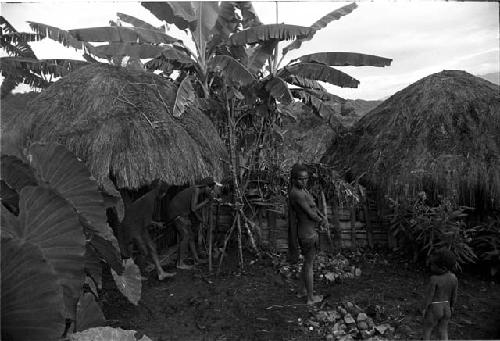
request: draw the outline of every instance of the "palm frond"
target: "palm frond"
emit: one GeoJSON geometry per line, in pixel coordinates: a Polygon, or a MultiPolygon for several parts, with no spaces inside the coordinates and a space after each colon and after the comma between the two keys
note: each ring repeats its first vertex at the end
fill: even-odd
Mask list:
{"type": "Polygon", "coordinates": [[[124,22],[128,23],[137,28],[142,28],[155,31],[155,30],[163,33],[160,26],[160,28],[158,28],[144,21],[133,16],[118,12],[117,15],[120,20],[124,22]]]}
{"type": "Polygon", "coordinates": [[[330,67],[326,65],[314,63],[297,63],[286,67],[280,71],[281,77],[286,77],[287,73],[303,77],[309,79],[323,81],[341,87],[357,88],[359,84],[359,81],[345,73],[330,67]]]}
{"type": "Polygon", "coordinates": [[[317,21],[310,27],[311,31],[308,36],[299,38],[284,48],[282,51],[283,56],[289,52],[294,49],[301,48],[302,42],[307,41],[312,39],[317,31],[327,26],[332,21],[338,20],[342,17],[351,13],[357,6],[356,2],[351,4],[344,6],[329,13],[317,21]]]}
{"type": "Polygon", "coordinates": [[[296,39],[307,36],[311,31],[311,29],[306,27],[280,23],[282,24],[271,24],[252,27],[234,34],[229,39],[229,44],[234,45],[242,45],[260,43],[272,40],[277,40],[279,41],[296,39]]]}
{"type": "Polygon", "coordinates": [[[266,83],[265,88],[277,101],[286,105],[291,103],[294,100],[291,93],[286,82],[282,78],[278,77],[273,77],[266,83]]]}
{"type": "Polygon", "coordinates": [[[118,26],[116,27],[98,27],[75,29],[67,31],[78,41],[91,42],[133,42],[137,43],[166,44],[170,44],[178,41],[178,40],[164,33],[158,31],[141,28],[127,27],[122,27],[118,26]]]}
{"type": "Polygon", "coordinates": [[[195,99],[195,93],[189,77],[185,77],[180,84],[177,90],[177,93],[173,109],[173,117],[180,117],[184,111],[186,106],[192,105],[195,99]]]}
{"type": "Polygon", "coordinates": [[[229,56],[223,55],[219,55],[211,58],[209,64],[212,70],[219,70],[226,78],[232,82],[239,83],[240,86],[244,86],[250,84],[255,80],[253,76],[243,65],[233,58],[229,56]]]}
{"type": "Polygon", "coordinates": [[[174,24],[181,30],[184,30],[189,28],[193,28],[193,23],[195,23],[197,19],[194,9],[191,4],[191,2],[141,2],[141,5],[151,12],[154,16],[160,20],[165,20],[167,23],[174,24]]]}
{"type": "Polygon", "coordinates": [[[377,56],[351,52],[321,52],[302,56],[292,61],[292,62],[297,61],[308,63],[319,63],[331,66],[374,66],[379,67],[390,66],[392,59],[377,56]]]}

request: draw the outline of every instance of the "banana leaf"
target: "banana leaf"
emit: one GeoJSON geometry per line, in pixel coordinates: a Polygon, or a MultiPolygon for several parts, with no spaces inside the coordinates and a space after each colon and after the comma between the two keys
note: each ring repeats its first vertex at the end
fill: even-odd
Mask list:
{"type": "Polygon", "coordinates": [[[300,76],[309,79],[323,81],[340,87],[357,88],[359,84],[359,81],[345,73],[330,67],[322,64],[310,63],[297,63],[290,66],[284,67],[284,74],[288,73],[294,75],[300,76]]]}
{"type": "Polygon", "coordinates": [[[271,39],[281,41],[294,39],[307,36],[311,31],[311,29],[306,27],[280,23],[282,24],[271,24],[252,27],[234,34],[229,39],[228,43],[232,45],[241,45],[261,43],[271,40],[271,39]]]}
{"type": "Polygon", "coordinates": [[[304,63],[319,63],[331,66],[371,66],[382,67],[391,65],[392,59],[385,58],[377,56],[358,53],[348,52],[319,52],[321,53],[316,53],[302,56],[296,59],[304,63]]]}

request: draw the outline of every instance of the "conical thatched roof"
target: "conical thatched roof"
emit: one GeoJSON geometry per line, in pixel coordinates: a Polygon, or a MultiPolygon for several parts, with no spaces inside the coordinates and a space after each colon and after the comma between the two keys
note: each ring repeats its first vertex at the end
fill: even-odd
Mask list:
{"type": "Polygon", "coordinates": [[[442,194],[456,198],[459,203],[480,207],[500,207],[500,94],[498,86],[462,71],[443,71],[424,78],[395,94],[361,119],[349,133],[334,139],[322,161],[348,172],[353,177],[362,176],[365,182],[384,191],[394,197],[401,195],[405,196],[424,190],[435,196],[442,194]]]}
{"type": "Polygon", "coordinates": [[[40,94],[30,105],[23,121],[23,132],[29,141],[58,141],[86,162],[93,176],[100,182],[111,174],[119,188],[135,189],[148,184],[157,179],[162,179],[171,184],[193,183],[198,179],[211,175],[220,179],[223,175],[223,161],[226,157],[225,147],[210,120],[199,110],[191,105],[180,118],[173,117],[172,113],[177,87],[166,79],[149,72],[137,71],[101,64],[97,64],[84,67],[59,80],[40,94]]]}

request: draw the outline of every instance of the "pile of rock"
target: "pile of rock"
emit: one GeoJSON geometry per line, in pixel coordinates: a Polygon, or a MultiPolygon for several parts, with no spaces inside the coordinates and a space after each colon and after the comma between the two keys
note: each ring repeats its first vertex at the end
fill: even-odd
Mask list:
{"type": "MultiPolygon", "coordinates": [[[[359,277],[361,274],[361,269],[355,266],[350,264],[348,259],[340,253],[335,255],[321,253],[316,258],[314,265],[314,274],[317,280],[322,280],[330,282],[335,282],[343,279],[359,277]]],[[[289,263],[283,262],[278,265],[278,272],[285,277],[289,279],[298,277],[302,267],[303,262],[302,259],[296,264],[290,265],[289,263]]]]}
{"type": "Polygon", "coordinates": [[[344,341],[360,339],[365,340],[391,340],[396,337],[394,334],[395,328],[386,323],[376,325],[371,317],[370,317],[357,305],[350,302],[338,305],[336,308],[316,311],[309,319],[304,320],[299,318],[298,324],[303,328],[306,333],[312,333],[322,335],[329,341],[344,341]]]}

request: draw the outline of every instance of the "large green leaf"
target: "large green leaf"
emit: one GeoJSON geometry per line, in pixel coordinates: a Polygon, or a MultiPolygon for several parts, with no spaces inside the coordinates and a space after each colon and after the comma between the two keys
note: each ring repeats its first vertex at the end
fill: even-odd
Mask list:
{"type": "Polygon", "coordinates": [[[1,245],[1,331],[3,340],[30,341],[45,341],[58,340],[64,331],[65,323],[63,314],[64,310],[62,292],[56,273],[50,264],[45,261],[41,251],[38,247],[30,243],[14,239],[7,239],[2,236],[1,245]]]}
{"type": "MultiPolygon", "coordinates": [[[[293,96],[301,99],[303,103],[311,107],[314,113],[324,118],[330,118],[336,112],[332,106],[332,102],[328,102],[328,96],[321,98],[315,96],[313,91],[296,90],[292,90],[293,96]]],[[[320,91],[316,91],[316,93],[321,93],[320,91]]],[[[338,102],[336,99],[334,102],[338,102]]],[[[330,95],[336,97],[338,96],[330,95]]]]}
{"type": "MultiPolygon", "coordinates": [[[[19,205],[19,196],[17,192],[9,186],[7,184],[4,180],[0,180],[0,198],[1,202],[4,206],[8,208],[8,210],[17,215],[19,210],[18,203],[19,205]]],[[[5,208],[2,210],[5,211],[5,208]]]]}
{"type": "Polygon", "coordinates": [[[267,25],[263,25],[252,27],[234,34],[229,39],[229,44],[234,45],[242,45],[260,43],[268,41],[272,39],[279,40],[279,41],[295,39],[300,37],[304,37],[310,33],[311,29],[309,28],[295,25],[283,24],[269,24],[267,25]]]}
{"type": "Polygon", "coordinates": [[[62,77],[74,71],[83,66],[88,65],[88,62],[78,60],[64,59],[45,59],[41,60],[28,58],[16,57],[0,57],[1,65],[1,70],[5,71],[9,74],[23,70],[31,71],[40,74],[50,74],[55,77],[62,77]],[[9,71],[14,70],[16,71],[9,71]]]}
{"type": "Polygon", "coordinates": [[[122,275],[118,275],[113,269],[111,271],[116,285],[119,290],[129,301],[135,305],[137,305],[141,297],[141,274],[139,269],[132,259],[128,258],[125,262],[125,269],[122,275]]]}
{"type": "Polygon", "coordinates": [[[131,24],[135,27],[140,28],[142,28],[150,30],[156,30],[162,32],[162,27],[158,28],[144,21],[133,16],[122,13],[117,13],[117,15],[121,21],[131,24]]]}
{"type": "Polygon", "coordinates": [[[304,37],[300,37],[296,40],[287,46],[282,50],[282,55],[284,56],[290,51],[301,47],[302,42],[306,41],[311,40],[317,31],[327,26],[331,22],[351,13],[357,6],[356,2],[342,7],[331,12],[324,16],[313,24],[310,28],[311,29],[310,34],[304,37]]]}
{"type": "Polygon", "coordinates": [[[299,76],[290,74],[285,80],[286,81],[291,84],[294,85],[304,88],[308,89],[312,89],[325,91],[324,87],[317,81],[309,79],[299,76]]]}
{"type": "Polygon", "coordinates": [[[186,106],[192,105],[195,98],[195,94],[194,89],[191,83],[190,77],[185,77],[182,81],[178,87],[175,101],[173,109],[173,117],[180,117],[184,111],[186,106]]]}
{"type": "Polygon", "coordinates": [[[148,70],[163,70],[167,67],[169,67],[176,70],[191,69],[193,68],[194,62],[188,54],[178,48],[172,47],[164,47],[164,48],[160,55],[146,63],[145,66],[148,70]]]}
{"type": "Polygon", "coordinates": [[[26,163],[21,160],[15,156],[11,155],[1,155],[1,179],[11,188],[18,192],[23,188],[27,186],[36,186],[38,183],[32,168],[26,163]]]}
{"type": "Polygon", "coordinates": [[[177,41],[177,39],[156,30],[151,30],[142,28],[126,27],[119,27],[121,26],[111,27],[99,27],[85,28],[69,30],[69,33],[79,41],[90,42],[136,42],[134,43],[170,44],[177,41]]]}
{"type": "Polygon", "coordinates": [[[319,52],[321,53],[316,53],[302,56],[296,59],[302,62],[307,63],[319,63],[331,66],[374,66],[381,67],[388,66],[392,63],[392,59],[385,58],[377,56],[358,53],[348,52],[319,52]]]}
{"type": "Polygon", "coordinates": [[[140,339],[135,338],[136,331],[132,330],[124,330],[120,328],[106,327],[98,327],[94,328],[91,328],[84,331],[73,334],[69,337],[70,341],[153,341],[144,334],[140,339]]]}
{"type": "Polygon", "coordinates": [[[77,49],[83,49],[91,53],[92,53],[93,46],[87,42],[78,41],[69,31],[61,29],[57,27],[50,26],[42,23],[28,21],[30,27],[38,34],[40,39],[47,38],[57,41],[62,44],[66,47],[71,47],[77,49]]]}
{"type": "Polygon", "coordinates": [[[86,273],[94,282],[97,288],[102,289],[102,263],[101,259],[98,254],[90,243],[87,243],[86,247],[86,251],[84,256],[85,258],[85,263],[84,268],[86,273]]]}
{"type": "Polygon", "coordinates": [[[281,103],[286,104],[292,103],[293,99],[287,84],[284,80],[278,77],[273,77],[266,83],[265,87],[268,92],[277,100],[281,103]]]}
{"type": "Polygon", "coordinates": [[[212,36],[213,30],[217,22],[219,14],[219,7],[218,2],[214,1],[195,1],[191,3],[195,11],[196,18],[197,18],[195,27],[191,28],[192,35],[197,45],[199,50],[204,52],[206,44],[208,43],[212,36]]]}
{"type": "Polygon", "coordinates": [[[248,48],[247,51],[249,52],[248,63],[248,67],[251,72],[256,73],[262,70],[262,68],[266,62],[268,58],[272,56],[275,48],[277,46],[278,40],[270,40],[258,45],[254,48],[248,48]]]}
{"type": "Polygon", "coordinates": [[[185,2],[141,2],[141,5],[147,9],[156,17],[161,20],[165,20],[167,23],[174,24],[180,29],[183,30],[193,27],[193,22],[195,22],[197,18],[194,9],[191,4],[192,3],[187,1],[185,2]]]}
{"type": "Polygon", "coordinates": [[[113,42],[106,45],[102,45],[94,47],[94,54],[101,58],[109,58],[117,56],[129,56],[133,58],[146,59],[153,58],[161,54],[165,47],[157,45],[138,43],[117,42],[113,42]]]}
{"type": "Polygon", "coordinates": [[[69,203],[49,188],[27,186],[21,190],[19,206],[20,211],[18,226],[7,226],[11,235],[20,240],[32,243],[40,247],[44,256],[54,268],[61,280],[68,317],[74,317],[75,312],[71,308],[76,304],[84,278],[83,266],[84,268],[85,237],[77,214],[69,203]]]}
{"type": "Polygon", "coordinates": [[[28,58],[37,59],[37,58],[30,46],[28,42],[36,41],[39,40],[38,34],[17,32],[11,33],[5,33],[0,36],[0,46],[11,56],[16,56],[28,58]]]}
{"type": "Polygon", "coordinates": [[[100,307],[97,303],[93,294],[86,291],[80,298],[78,302],[77,308],[76,323],[76,330],[81,331],[90,328],[103,326],[106,321],[103,313],[100,307]]]}
{"type": "Polygon", "coordinates": [[[360,82],[347,74],[323,64],[311,63],[297,63],[290,66],[285,67],[280,73],[281,76],[286,78],[290,74],[300,76],[309,79],[323,81],[341,87],[357,88],[360,82]]]}
{"type": "Polygon", "coordinates": [[[345,103],[346,101],[345,99],[338,96],[330,93],[326,91],[311,89],[292,89],[292,94],[295,97],[303,99],[307,97],[308,96],[313,96],[323,101],[326,101],[338,103],[345,103]]]}
{"type": "Polygon", "coordinates": [[[212,70],[216,70],[220,71],[223,76],[227,79],[233,83],[237,83],[241,86],[244,86],[250,84],[255,80],[253,76],[243,65],[233,58],[229,56],[223,55],[219,55],[211,58],[210,62],[210,66],[212,70]]]}
{"type": "MultiPolygon", "coordinates": [[[[103,198],[99,190],[96,182],[86,167],[84,163],[79,160],[70,152],[61,145],[54,143],[44,144],[36,143],[31,146],[29,150],[32,160],[31,164],[41,181],[48,183],[50,187],[57,191],[60,195],[71,203],[78,214],[80,219],[80,223],[85,227],[85,231],[103,239],[107,241],[106,245],[111,249],[104,255],[99,248],[98,250],[100,254],[116,271],[120,272],[124,269],[120,266],[119,245],[111,229],[108,225],[103,198]]],[[[91,241],[93,244],[94,237],[91,241]]]]}

